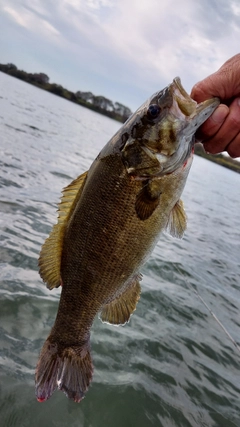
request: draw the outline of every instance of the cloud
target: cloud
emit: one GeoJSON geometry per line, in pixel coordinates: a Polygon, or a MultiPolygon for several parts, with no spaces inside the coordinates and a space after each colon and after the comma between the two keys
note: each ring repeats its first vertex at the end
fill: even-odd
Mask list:
{"type": "MultiPolygon", "coordinates": [[[[239,51],[239,23],[240,9],[238,1],[212,0],[184,0],[180,2],[176,0],[63,0],[56,1],[46,0],[8,0],[7,6],[0,6],[4,15],[0,23],[4,25],[10,39],[22,28],[21,35],[24,39],[25,59],[29,45],[29,61],[36,63],[42,61],[42,71],[49,73],[51,77],[60,79],[59,83],[73,89],[91,90],[115,100],[128,104],[133,109],[148,96],[170,82],[175,75],[180,75],[184,84],[189,92],[195,82],[219,68],[225,60],[239,51]],[[10,20],[14,28],[13,35],[7,29],[10,20]],[[33,57],[33,45],[35,45],[35,56],[33,57]]],[[[9,40],[12,46],[18,45],[17,40],[9,40]]],[[[15,62],[14,58],[9,58],[9,62],[15,62]]],[[[5,45],[5,56],[7,56],[7,47],[5,45]]],[[[2,39],[1,51],[4,48],[2,39]]]]}
{"type": "Polygon", "coordinates": [[[27,29],[29,32],[38,34],[40,36],[44,35],[45,37],[52,36],[59,36],[60,34],[58,30],[49,22],[45,19],[41,18],[39,15],[34,13],[35,11],[33,8],[31,12],[31,10],[27,8],[23,8],[15,9],[13,7],[5,6],[3,9],[4,12],[9,15],[11,19],[12,19],[19,25],[27,29]]]}

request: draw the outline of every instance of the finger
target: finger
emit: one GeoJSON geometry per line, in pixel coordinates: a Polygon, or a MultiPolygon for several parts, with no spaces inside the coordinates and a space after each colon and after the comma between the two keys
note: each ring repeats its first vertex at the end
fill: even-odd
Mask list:
{"type": "Polygon", "coordinates": [[[238,134],[230,143],[226,148],[226,150],[231,157],[234,158],[240,157],[240,133],[238,133],[238,134]]]}
{"type": "Polygon", "coordinates": [[[205,123],[201,126],[196,135],[196,139],[201,142],[204,142],[204,139],[206,139],[210,137],[213,137],[219,130],[224,122],[226,118],[229,113],[229,109],[226,105],[222,104],[221,103],[218,107],[205,123]]]}
{"type": "Polygon", "coordinates": [[[240,98],[236,98],[232,103],[229,108],[229,113],[226,118],[224,122],[215,135],[208,139],[204,144],[205,150],[214,154],[225,151],[227,146],[236,138],[240,131],[240,98]]]}
{"type": "Polygon", "coordinates": [[[216,72],[203,80],[195,84],[192,89],[190,96],[196,101],[199,103],[206,100],[217,96],[221,98],[223,98],[222,87],[223,86],[219,85],[218,76],[217,72],[216,72]]]}
{"type": "Polygon", "coordinates": [[[240,81],[239,77],[240,63],[240,53],[231,58],[222,65],[219,70],[207,77],[193,86],[191,93],[191,97],[198,102],[201,102],[212,97],[216,96],[225,101],[240,94],[240,81]]]}

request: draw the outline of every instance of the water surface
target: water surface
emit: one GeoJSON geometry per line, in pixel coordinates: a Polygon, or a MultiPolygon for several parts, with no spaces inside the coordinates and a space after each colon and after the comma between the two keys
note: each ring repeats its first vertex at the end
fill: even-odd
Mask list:
{"type": "Polygon", "coordinates": [[[34,372],[40,349],[54,322],[59,300],[59,290],[47,291],[39,276],[37,262],[40,248],[56,220],[56,210],[62,188],[87,169],[102,147],[120,127],[119,123],[6,75],[0,73],[0,269],[0,413],[1,425],[5,427],[60,427],[64,426],[81,427],[176,427],[225,427],[240,426],[240,355],[194,292],[194,286],[239,344],[240,326],[240,291],[239,284],[240,260],[240,175],[196,156],[183,196],[188,217],[188,228],[182,240],[176,240],[167,235],[162,236],[152,256],[143,269],[142,294],[137,309],[128,325],[118,328],[103,324],[96,318],[92,332],[92,353],[95,369],[93,382],[84,400],[79,404],[69,401],[62,392],[55,392],[49,401],[41,404],[34,399],[34,372]]]}

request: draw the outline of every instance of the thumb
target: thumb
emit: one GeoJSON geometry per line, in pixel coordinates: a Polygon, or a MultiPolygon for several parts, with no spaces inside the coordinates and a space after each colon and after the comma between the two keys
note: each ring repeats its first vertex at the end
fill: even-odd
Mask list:
{"type": "Polygon", "coordinates": [[[191,93],[191,97],[198,102],[201,102],[209,98],[217,96],[223,101],[229,100],[239,95],[240,93],[240,54],[237,54],[224,63],[219,70],[209,76],[203,80],[197,83],[193,88],[191,93]]]}
{"type": "Polygon", "coordinates": [[[221,75],[218,71],[193,86],[190,96],[196,101],[199,103],[213,97],[219,97],[220,99],[224,99],[224,94],[225,96],[223,85],[221,82],[221,75]]]}

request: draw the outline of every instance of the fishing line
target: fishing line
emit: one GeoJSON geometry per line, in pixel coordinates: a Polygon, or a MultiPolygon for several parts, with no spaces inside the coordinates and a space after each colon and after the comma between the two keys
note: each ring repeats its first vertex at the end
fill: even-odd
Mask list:
{"type": "MultiPolygon", "coordinates": [[[[196,284],[195,286],[191,283],[189,282],[188,278],[184,278],[186,279],[186,283],[188,287],[190,290],[192,289],[199,299],[204,305],[209,312],[216,321],[218,324],[220,326],[227,336],[231,341],[239,352],[240,354],[240,348],[236,341],[234,339],[224,326],[220,320],[219,320],[215,314],[208,305],[199,293],[197,289],[196,288],[196,284]]],[[[182,274],[179,269],[178,266],[176,266],[179,273],[182,275],[182,274]]]]}

